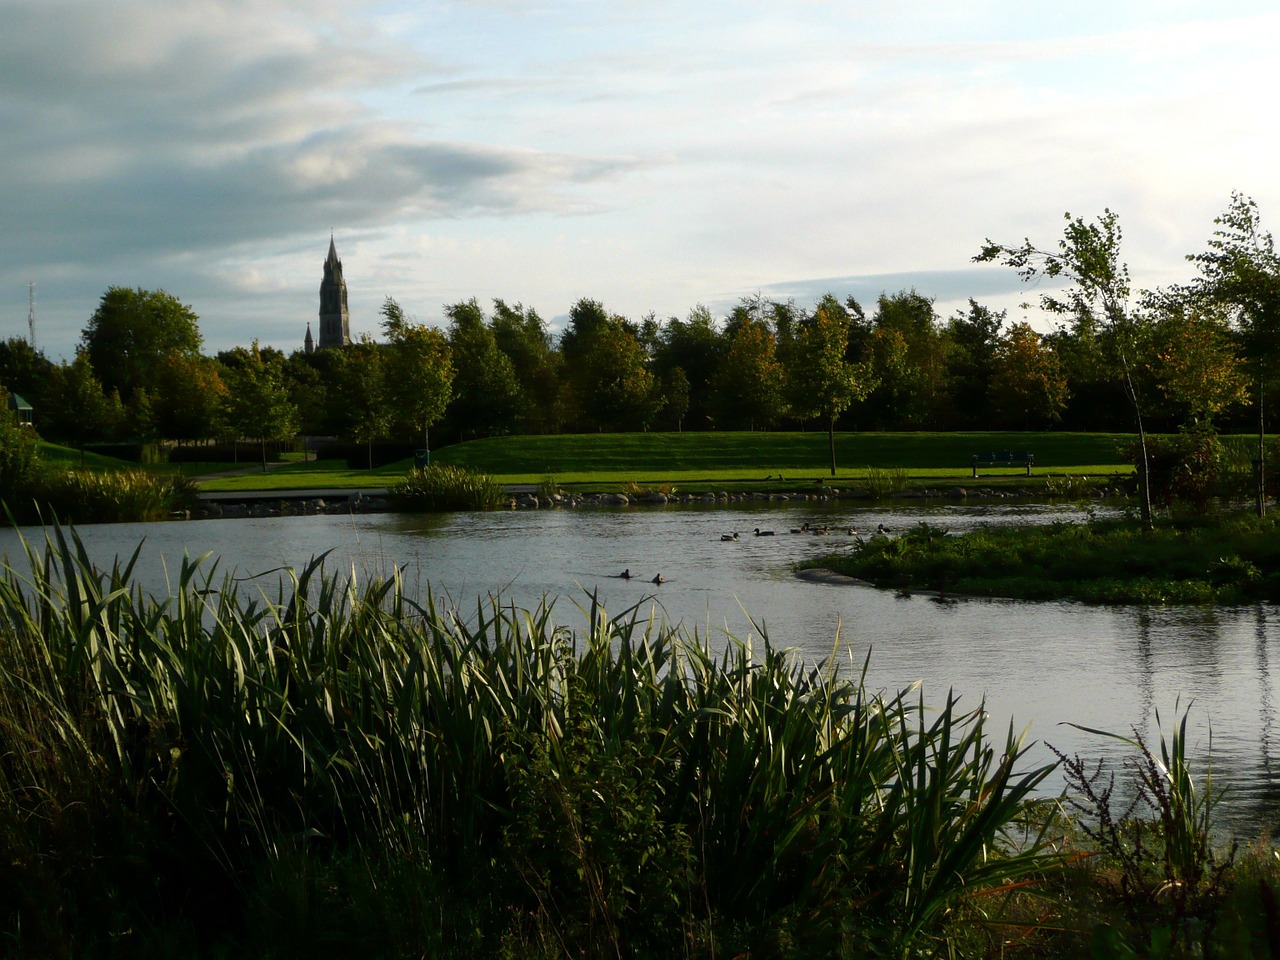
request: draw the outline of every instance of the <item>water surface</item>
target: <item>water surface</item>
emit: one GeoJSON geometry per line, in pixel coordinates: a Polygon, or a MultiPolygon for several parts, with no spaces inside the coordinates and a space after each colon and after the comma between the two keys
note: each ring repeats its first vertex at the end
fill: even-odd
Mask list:
{"type": "MultiPolygon", "coordinates": [[[[1157,737],[1153,716],[1158,709],[1168,731],[1181,708],[1192,702],[1193,752],[1203,758],[1211,742],[1215,781],[1230,788],[1225,823],[1249,834],[1280,825],[1280,797],[1272,659],[1276,659],[1277,611],[1268,605],[1231,608],[1101,608],[1066,602],[1040,603],[975,599],[946,604],[856,585],[812,582],[795,577],[795,564],[820,553],[849,549],[851,524],[865,536],[883,522],[897,532],[923,521],[957,533],[981,524],[1044,523],[1086,519],[1078,509],[1037,505],[853,507],[846,504],[814,505],[589,509],[415,515],[377,514],[86,526],[79,531],[92,556],[102,564],[146,538],[138,575],[145,588],[161,596],[184,554],[214,553],[221,567],[274,596],[282,567],[297,567],[328,551],[327,565],[365,579],[400,568],[410,589],[473,611],[478,597],[498,596],[525,608],[554,597],[556,620],[579,628],[593,596],[614,616],[634,608],[723,644],[727,634],[758,643],[762,633],[810,662],[836,655],[858,668],[870,653],[868,679],[873,688],[895,691],[920,681],[929,703],[942,703],[950,689],[975,708],[983,701],[998,730],[1011,721],[1038,742],[1033,758],[1049,759],[1046,741],[1070,753],[1117,758],[1119,746],[1065,724],[1157,737]],[[832,526],[826,537],[789,533],[808,521],[832,526]],[[773,536],[754,536],[756,527],[775,531],[773,536]],[[720,541],[736,531],[738,542],[720,541]]],[[[15,531],[0,531],[0,553],[20,558],[15,531]]]]}

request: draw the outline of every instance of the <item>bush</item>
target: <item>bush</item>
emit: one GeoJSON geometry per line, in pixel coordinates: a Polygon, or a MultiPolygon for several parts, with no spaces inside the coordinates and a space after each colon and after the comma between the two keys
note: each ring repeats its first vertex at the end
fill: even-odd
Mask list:
{"type": "Polygon", "coordinates": [[[421,469],[416,469],[389,489],[389,495],[398,508],[407,511],[434,511],[495,509],[502,503],[504,496],[501,486],[488,475],[475,473],[456,466],[431,466],[421,469]]]}
{"type": "MultiPolygon", "coordinates": [[[[1194,429],[1170,436],[1147,435],[1147,445],[1149,486],[1152,502],[1169,506],[1176,500],[1187,504],[1200,513],[1207,512],[1212,501],[1219,493],[1219,477],[1225,449],[1216,434],[1207,429],[1194,429]]],[[[1120,451],[1131,462],[1138,463],[1141,455],[1136,440],[1120,451]]]]}
{"type": "Polygon", "coordinates": [[[40,440],[33,429],[18,423],[18,418],[9,407],[9,393],[0,386],[0,500],[17,499],[30,492],[40,472],[40,440]]]}
{"type": "Polygon", "coordinates": [[[49,473],[35,497],[62,521],[79,523],[134,522],[166,519],[173,511],[187,508],[194,502],[195,486],[188,478],[175,475],[161,476],[138,470],[112,471],[89,471],[73,470],[49,473]]]}

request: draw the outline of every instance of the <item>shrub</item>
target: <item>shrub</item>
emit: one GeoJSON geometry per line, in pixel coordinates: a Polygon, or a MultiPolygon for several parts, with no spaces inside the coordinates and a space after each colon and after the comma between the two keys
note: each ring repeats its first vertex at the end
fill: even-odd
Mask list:
{"type": "Polygon", "coordinates": [[[107,471],[70,470],[49,473],[35,497],[64,522],[86,523],[151,521],[167,518],[173,511],[188,508],[194,500],[195,486],[190,480],[179,475],[158,475],[139,470],[107,471]]]}
{"type": "MultiPolygon", "coordinates": [[[[1148,435],[1147,441],[1149,486],[1152,500],[1168,506],[1176,500],[1186,503],[1201,514],[1207,511],[1213,499],[1219,492],[1219,470],[1224,457],[1223,445],[1215,433],[1205,429],[1194,429],[1170,436],[1148,435]]],[[[1136,440],[1121,451],[1131,462],[1137,463],[1140,458],[1136,440]]]]}
{"type": "Polygon", "coordinates": [[[19,423],[15,414],[8,407],[8,392],[0,386],[0,491],[4,491],[5,495],[22,494],[31,489],[40,470],[40,459],[38,438],[33,429],[19,423]]]}
{"type": "Polygon", "coordinates": [[[416,469],[389,489],[389,496],[400,509],[408,511],[433,511],[494,509],[501,505],[504,495],[501,487],[491,476],[472,472],[461,467],[432,465],[421,469],[416,469]]]}

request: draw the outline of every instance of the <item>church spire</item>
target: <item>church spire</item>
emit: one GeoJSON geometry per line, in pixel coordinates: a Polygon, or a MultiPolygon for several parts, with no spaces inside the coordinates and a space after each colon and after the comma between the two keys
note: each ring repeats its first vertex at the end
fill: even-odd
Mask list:
{"type": "Polygon", "coordinates": [[[323,277],[320,287],[319,332],[318,348],[322,349],[344,346],[350,343],[349,318],[347,299],[347,288],[343,276],[342,263],[337,254],[335,241],[331,232],[331,240],[327,258],[323,265],[323,277]]]}

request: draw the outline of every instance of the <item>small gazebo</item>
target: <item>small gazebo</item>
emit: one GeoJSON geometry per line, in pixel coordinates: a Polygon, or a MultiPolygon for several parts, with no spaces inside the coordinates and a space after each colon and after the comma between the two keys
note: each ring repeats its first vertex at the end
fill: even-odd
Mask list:
{"type": "Polygon", "coordinates": [[[33,424],[33,415],[34,411],[32,405],[16,393],[9,393],[8,406],[15,414],[20,425],[30,426],[33,424]]]}

